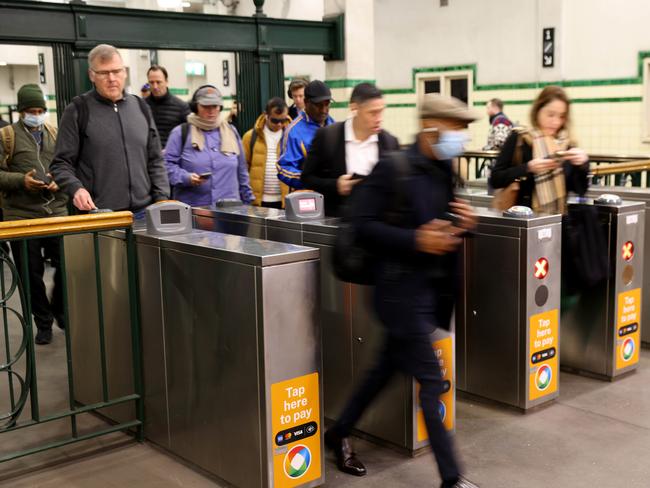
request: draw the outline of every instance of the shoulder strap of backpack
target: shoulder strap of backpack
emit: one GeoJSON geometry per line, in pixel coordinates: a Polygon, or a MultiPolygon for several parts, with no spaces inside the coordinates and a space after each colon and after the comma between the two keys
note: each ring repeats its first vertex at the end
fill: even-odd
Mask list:
{"type": "Polygon", "coordinates": [[[79,147],[78,154],[81,155],[83,151],[83,147],[85,140],[85,136],[86,130],[88,123],[88,107],[86,98],[83,94],[73,97],[72,102],[75,106],[77,113],[77,120],[79,140],[79,147]]]}
{"type": "Polygon", "coordinates": [[[256,127],[252,129],[251,137],[249,143],[249,151],[252,162],[254,146],[257,139],[257,132],[256,127]]]}
{"type": "Polygon", "coordinates": [[[136,99],[138,102],[140,109],[146,120],[149,130],[151,127],[151,119],[150,110],[147,105],[147,102],[143,99],[139,97],[134,95],[136,99]]]}
{"type": "Polygon", "coordinates": [[[7,167],[7,163],[12,156],[14,151],[15,145],[15,133],[14,129],[12,125],[8,125],[0,129],[0,141],[3,147],[4,157],[0,162],[3,167],[7,167]]]}
{"type": "Polygon", "coordinates": [[[189,123],[185,122],[181,124],[181,154],[185,148],[187,136],[189,131],[189,123]]]}

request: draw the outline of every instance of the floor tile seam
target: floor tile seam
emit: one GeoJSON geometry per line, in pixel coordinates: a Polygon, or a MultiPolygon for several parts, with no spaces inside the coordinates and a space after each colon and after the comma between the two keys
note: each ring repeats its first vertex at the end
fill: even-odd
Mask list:
{"type": "Polygon", "coordinates": [[[557,404],[583,412],[584,412],[613,421],[636,428],[640,428],[647,431],[650,431],[650,427],[649,427],[624,420],[597,412],[580,407],[572,405],[558,401],[557,404]]]}

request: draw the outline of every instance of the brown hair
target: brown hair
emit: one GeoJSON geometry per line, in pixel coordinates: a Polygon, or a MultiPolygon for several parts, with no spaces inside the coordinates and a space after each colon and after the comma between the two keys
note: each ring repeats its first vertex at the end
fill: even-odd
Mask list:
{"type": "Polygon", "coordinates": [[[568,130],[570,125],[570,100],[563,88],[555,85],[548,85],[539,94],[533,103],[530,114],[530,120],[533,127],[539,128],[537,118],[539,113],[542,108],[553,101],[558,100],[563,101],[566,105],[567,108],[565,122],[562,129],[568,130]]]}

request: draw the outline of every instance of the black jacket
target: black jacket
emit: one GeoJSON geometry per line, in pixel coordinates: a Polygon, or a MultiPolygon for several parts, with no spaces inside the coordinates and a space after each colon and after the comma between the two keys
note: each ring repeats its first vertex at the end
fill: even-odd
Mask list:
{"type": "Polygon", "coordinates": [[[151,118],[148,122],[135,95],[127,95],[115,103],[102,97],[93,89],[87,95],[88,121],[85,131],[83,144],[80,140],[77,109],[74,103],[70,103],[65,109],[59,125],[54,157],[50,165],[50,171],[55,181],[72,198],[77,190],[83,187],[89,191],[97,208],[138,211],[154,202],[169,198],[169,184],[166,168],[161,152],[158,135],[151,118]]]}
{"type": "MultiPolygon", "coordinates": [[[[532,207],[532,199],[535,183],[534,174],[528,171],[528,162],[533,159],[532,147],[524,141],[522,141],[520,164],[515,165],[513,160],[517,143],[518,134],[514,131],[506,140],[492,170],[490,181],[493,188],[504,188],[514,181],[519,178],[520,182],[517,204],[532,207]]],[[[589,165],[588,161],[582,166],[575,166],[566,161],[563,165],[567,192],[573,192],[581,196],[585,194],[588,188],[588,181],[587,177],[589,165]]]]}
{"type": "MultiPolygon", "coordinates": [[[[346,163],[345,122],[338,122],[318,130],[314,138],[303,166],[301,178],[304,187],[324,194],[325,215],[330,216],[339,216],[341,207],[345,200],[337,191],[337,178],[347,173],[346,163]]],[[[389,133],[383,130],[378,134],[379,160],[388,152],[399,149],[399,141],[389,133]]]]}
{"type": "Polygon", "coordinates": [[[422,155],[415,143],[406,151],[410,166],[410,177],[401,177],[392,161],[385,159],[380,160],[371,175],[357,185],[349,201],[352,224],[356,227],[361,244],[375,255],[377,260],[376,273],[375,304],[378,317],[391,335],[399,337],[429,334],[438,326],[448,328],[455,295],[455,275],[457,260],[456,253],[439,256],[423,253],[416,250],[415,237],[416,228],[433,219],[441,219],[449,210],[449,203],[454,199],[452,161],[434,161],[422,155]],[[387,213],[394,205],[397,187],[401,184],[404,210],[395,222],[389,223],[387,213]]]}
{"type": "Polygon", "coordinates": [[[173,95],[168,91],[163,97],[155,97],[151,95],[145,99],[151,109],[155,123],[159,133],[162,147],[165,147],[169,134],[173,128],[185,122],[190,110],[188,103],[173,95]]]}

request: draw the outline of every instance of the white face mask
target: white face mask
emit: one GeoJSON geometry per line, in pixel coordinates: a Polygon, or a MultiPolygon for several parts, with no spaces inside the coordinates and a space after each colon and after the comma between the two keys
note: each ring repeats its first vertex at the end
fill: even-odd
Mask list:
{"type": "Polygon", "coordinates": [[[37,128],[43,125],[46,121],[48,117],[48,112],[44,112],[44,113],[40,115],[36,115],[28,113],[25,113],[23,117],[23,123],[29,127],[33,128],[37,128]]]}

